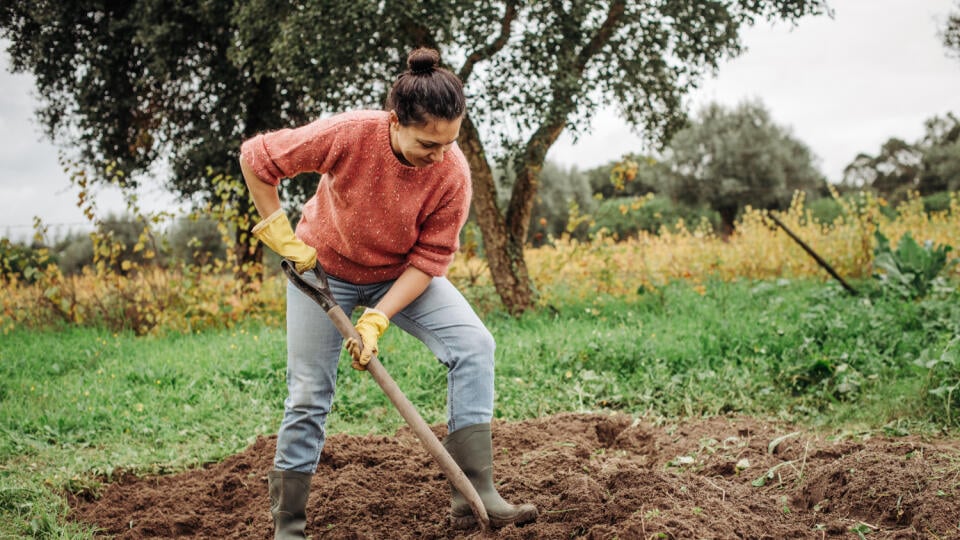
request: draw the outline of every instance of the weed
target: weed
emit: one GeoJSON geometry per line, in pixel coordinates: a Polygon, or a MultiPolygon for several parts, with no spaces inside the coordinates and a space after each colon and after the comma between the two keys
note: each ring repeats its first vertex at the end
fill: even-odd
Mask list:
{"type": "Polygon", "coordinates": [[[861,522],[854,525],[855,526],[850,527],[849,531],[857,535],[861,540],[865,540],[866,536],[873,532],[871,528],[868,525],[861,522]]]}
{"type": "Polygon", "coordinates": [[[874,264],[881,272],[876,272],[874,276],[882,281],[887,288],[906,298],[922,298],[929,293],[939,275],[957,263],[957,259],[949,259],[948,254],[953,248],[948,245],[938,245],[929,240],[922,246],[915,241],[910,232],[904,233],[895,251],[891,248],[889,240],[878,230],[875,234],[877,241],[874,264]]]}

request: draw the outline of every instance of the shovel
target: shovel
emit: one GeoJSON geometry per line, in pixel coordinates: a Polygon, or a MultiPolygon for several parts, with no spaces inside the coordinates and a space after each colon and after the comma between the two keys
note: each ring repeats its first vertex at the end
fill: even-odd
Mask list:
{"type": "MultiPolygon", "coordinates": [[[[434,457],[443,472],[453,485],[466,499],[483,531],[489,531],[489,521],[486,511],[476,490],[464,473],[436,437],[413,405],[374,355],[366,366],[366,370],[370,373],[430,454],[434,457]]],[[[318,263],[313,270],[319,281],[319,286],[313,285],[305,280],[296,272],[294,264],[285,259],[281,263],[282,269],[292,283],[322,307],[345,339],[354,338],[358,343],[362,341],[353,324],[334,298],[330,289],[325,273],[318,263]]]]}

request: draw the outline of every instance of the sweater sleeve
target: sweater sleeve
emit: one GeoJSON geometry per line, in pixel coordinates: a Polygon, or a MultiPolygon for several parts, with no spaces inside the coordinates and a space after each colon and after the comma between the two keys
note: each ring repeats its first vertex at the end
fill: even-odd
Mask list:
{"type": "Polygon", "coordinates": [[[244,142],[241,147],[241,154],[258,178],[271,185],[277,185],[282,178],[290,178],[305,172],[325,172],[336,158],[335,151],[337,147],[338,124],[335,117],[315,121],[300,127],[283,129],[258,135],[244,142]]]}
{"type": "Polygon", "coordinates": [[[452,262],[459,247],[459,234],[468,217],[472,192],[469,176],[467,180],[435,211],[424,221],[417,241],[408,256],[408,263],[432,276],[443,276],[452,262]]]}

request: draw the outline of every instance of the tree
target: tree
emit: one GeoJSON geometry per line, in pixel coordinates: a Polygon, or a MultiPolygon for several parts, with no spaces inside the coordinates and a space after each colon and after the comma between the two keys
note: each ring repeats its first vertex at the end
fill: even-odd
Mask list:
{"type": "MultiPolygon", "coordinates": [[[[251,80],[252,66],[270,51],[257,47],[256,27],[268,24],[267,10],[255,14],[255,9],[293,9],[285,3],[245,3],[198,1],[143,0],[131,1],[68,0],[63,2],[4,2],[0,8],[0,31],[11,43],[9,49],[13,71],[29,71],[35,76],[38,93],[43,103],[37,114],[49,137],[66,149],[76,150],[69,158],[85,165],[96,180],[132,187],[143,181],[154,181],[157,168],[170,171],[165,183],[186,200],[212,201],[217,197],[213,178],[222,173],[239,179],[238,150],[241,140],[263,130],[305,121],[310,117],[302,106],[303,97],[276,77],[266,76],[251,80]],[[241,28],[248,41],[238,46],[237,36],[241,28]]],[[[250,241],[238,242],[240,260],[259,259],[260,251],[250,250],[250,241]]],[[[253,210],[243,191],[234,190],[234,204],[253,210]]],[[[292,198],[302,198],[310,189],[305,186],[292,198]]],[[[237,230],[238,239],[246,239],[246,231],[237,230]]]]}
{"type": "Polygon", "coordinates": [[[82,272],[83,268],[93,264],[94,256],[93,242],[90,233],[71,232],[64,238],[56,243],[53,248],[59,268],[64,275],[76,275],[82,272]]]}
{"type": "Polygon", "coordinates": [[[871,189],[892,200],[901,200],[909,190],[916,190],[919,184],[922,170],[922,152],[917,146],[906,142],[898,138],[890,138],[882,145],[878,154],[874,156],[861,152],[844,170],[843,185],[850,188],[871,189]]]}
{"type": "MultiPolygon", "coordinates": [[[[651,141],[663,140],[683,122],[682,98],[706,71],[715,70],[720,59],[740,53],[739,30],[759,18],[790,20],[826,11],[826,0],[766,0],[634,2],[624,0],[544,1],[398,1],[326,0],[229,2],[150,0],[123,2],[66,2],[66,7],[47,1],[4,6],[0,18],[17,69],[43,72],[37,88],[52,105],[43,118],[52,126],[69,125],[65,118],[79,118],[96,142],[94,157],[116,159],[142,170],[168,151],[175,163],[195,163],[235,172],[235,154],[241,138],[259,130],[288,126],[315,115],[358,106],[378,106],[411,47],[433,46],[466,83],[471,103],[458,140],[470,163],[474,185],[474,213],[483,233],[485,250],[495,285],[507,309],[516,314],[532,306],[533,297],[523,253],[544,156],[565,128],[579,133],[589,127],[588,120],[601,104],[616,103],[626,121],[643,129],[651,141]],[[505,212],[500,208],[492,171],[499,162],[515,171],[516,178],[505,212]],[[70,107],[89,93],[102,96],[106,115],[96,113],[97,106],[70,107]]],[[[205,193],[208,188],[199,177],[174,166],[175,187],[183,193],[205,193]]]]}
{"type": "Polygon", "coordinates": [[[875,156],[861,152],[844,170],[843,186],[848,188],[871,189],[893,201],[903,200],[911,190],[924,195],[960,189],[960,120],[951,112],[942,117],[936,116],[925,121],[925,134],[917,143],[909,143],[897,138],[891,138],[886,141],[875,156]]]}
{"type": "Polygon", "coordinates": [[[760,102],[745,102],[730,110],[716,103],[705,106],[690,125],[676,134],[667,146],[666,159],[676,177],[670,188],[672,195],[680,201],[695,206],[705,203],[720,214],[722,231],[727,234],[733,231],[735,220],[742,206],[749,205],[759,208],[780,208],[786,205],[795,191],[815,191],[826,181],[813,165],[813,157],[808,147],[794,137],[789,130],[774,123],[765,107],[760,102]]]}
{"type": "Polygon", "coordinates": [[[919,182],[918,190],[925,195],[946,191],[960,191],[960,118],[949,112],[945,117],[934,117],[925,121],[925,136],[918,145],[922,153],[922,175],[919,182]]]}

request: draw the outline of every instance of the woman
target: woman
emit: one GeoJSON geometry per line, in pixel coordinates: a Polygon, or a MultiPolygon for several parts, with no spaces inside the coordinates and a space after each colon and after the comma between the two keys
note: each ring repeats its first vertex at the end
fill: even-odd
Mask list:
{"type": "MultiPolygon", "coordinates": [[[[531,522],[538,514],[533,504],[511,505],[501,498],[493,485],[490,423],[493,409],[494,339],[465,299],[444,276],[458,248],[459,233],[468,216],[472,185],[467,161],[455,143],[465,111],[465,97],[460,79],[439,65],[439,54],[421,47],[408,55],[408,68],[391,87],[385,111],[354,111],[319,120],[302,127],[259,135],[243,143],[240,160],[243,175],[262,220],[252,229],[255,236],[280,255],[294,262],[301,274],[319,263],[329,276],[332,293],[347,314],[357,306],[367,307],[355,325],[363,343],[346,342],[355,368],[362,369],[377,351],[377,343],[391,322],[424,342],[448,370],[448,434],[443,444],[477,489],[494,527],[531,522]],[[323,173],[315,195],[305,205],[295,234],[283,212],[276,187],[280,180],[310,171],[323,173]]],[[[325,423],[334,395],[341,336],[320,307],[291,284],[287,292],[287,393],[273,469],[267,476],[276,538],[304,538],[305,510],[311,476],[315,472],[325,438],[325,423]]],[[[451,526],[464,529],[477,523],[467,502],[454,488],[451,506],[451,526]]],[[[315,279],[312,272],[303,274],[306,280],[315,279]]]]}

